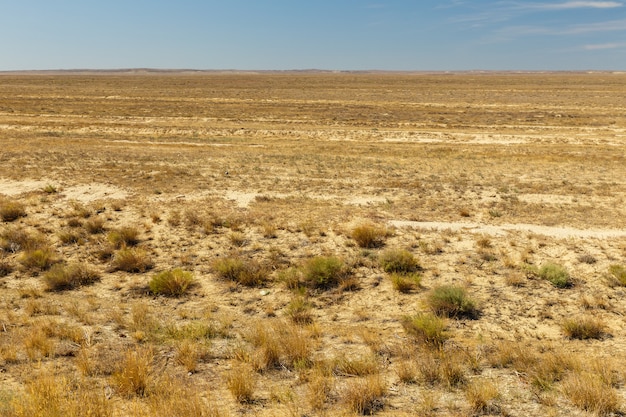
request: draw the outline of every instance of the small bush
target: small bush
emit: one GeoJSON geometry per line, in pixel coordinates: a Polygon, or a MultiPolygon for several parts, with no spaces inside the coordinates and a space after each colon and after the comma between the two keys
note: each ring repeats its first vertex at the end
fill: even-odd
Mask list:
{"type": "Polygon", "coordinates": [[[53,250],[49,248],[42,248],[40,249],[28,250],[19,258],[19,262],[26,268],[32,270],[36,270],[43,271],[47,270],[54,264],[58,262],[58,259],[53,250]]]}
{"type": "Polygon", "coordinates": [[[332,256],[318,256],[307,260],[303,266],[303,277],[305,284],[309,287],[319,289],[328,289],[338,286],[344,280],[348,278],[350,273],[349,269],[342,259],[332,256]]]}
{"type": "Polygon", "coordinates": [[[100,279],[99,273],[82,264],[77,264],[63,265],[57,264],[50,269],[44,276],[45,281],[49,291],[59,291],[71,289],[90,284],[100,279]]]}
{"type": "Polygon", "coordinates": [[[139,231],[133,227],[127,226],[111,231],[108,235],[108,241],[118,249],[124,246],[136,246],[139,242],[139,231]]]}
{"type": "Polygon", "coordinates": [[[2,259],[0,256],[0,277],[2,277],[6,276],[12,272],[13,270],[13,265],[6,259],[2,259]]]}
{"type": "Polygon", "coordinates": [[[360,376],[375,375],[380,373],[380,366],[375,357],[373,356],[367,356],[359,358],[349,358],[342,356],[334,360],[334,365],[333,370],[336,375],[345,376],[360,376]]]}
{"type": "Polygon", "coordinates": [[[194,282],[194,280],[191,272],[184,271],[179,268],[162,272],[155,275],[151,280],[149,284],[149,287],[152,293],[157,294],[174,297],[178,297],[184,295],[194,282]]]}
{"type": "Polygon", "coordinates": [[[253,401],[254,397],[254,392],[256,385],[256,376],[252,369],[249,366],[241,365],[231,371],[227,376],[226,380],[228,389],[236,400],[241,403],[248,403],[253,401]]]}
{"type": "Polygon", "coordinates": [[[496,414],[500,412],[500,408],[497,401],[500,397],[497,387],[492,382],[486,381],[475,381],[468,385],[465,391],[465,396],[469,404],[472,411],[476,415],[496,414]]]}
{"type": "Polygon", "coordinates": [[[566,269],[560,265],[553,263],[546,263],[539,269],[537,273],[539,277],[548,281],[552,283],[555,287],[560,288],[566,288],[572,286],[573,282],[572,279],[566,269]]]}
{"type": "Polygon", "coordinates": [[[22,250],[32,250],[43,246],[45,241],[43,237],[39,235],[29,233],[29,232],[21,228],[8,228],[1,233],[0,234],[0,249],[9,252],[15,253],[22,250]]]}
{"type": "Polygon", "coordinates": [[[405,331],[417,341],[423,344],[438,348],[442,346],[449,337],[445,330],[447,326],[446,321],[443,319],[430,313],[422,313],[412,317],[408,316],[403,318],[401,323],[405,331]]]}
{"type": "Polygon", "coordinates": [[[388,249],[381,254],[379,260],[381,268],[386,272],[391,273],[402,273],[406,274],[419,271],[421,269],[417,260],[412,253],[406,250],[394,249],[388,249]]]}
{"type": "Polygon", "coordinates": [[[455,318],[469,318],[474,319],[478,317],[479,311],[475,301],[468,296],[465,288],[451,285],[436,287],[428,296],[427,302],[432,311],[436,314],[440,316],[455,318]]]}
{"type": "Polygon", "coordinates": [[[134,248],[130,249],[121,249],[115,252],[112,263],[111,268],[112,271],[122,271],[134,273],[139,273],[144,272],[152,268],[153,263],[147,252],[141,249],[134,248]]]}
{"type": "Polygon", "coordinates": [[[104,225],[105,221],[100,217],[94,217],[92,218],[91,218],[85,222],[84,226],[87,232],[91,234],[97,234],[102,233],[106,230],[104,225]]]}
{"type": "Polygon", "coordinates": [[[563,382],[561,389],[565,396],[577,407],[581,409],[595,414],[601,416],[617,414],[620,410],[620,397],[616,391],[609,385],[605,383],[595,374],[584,373],[582,374],[573,374],[563,382]]]}
{"type": "Polygon", "coordinates": [[[389,275],[389,277],[392,283],[394,289],[402,293],[409,293],[421,287],[421,281],[422,277],[419,273],[405,274],[393,273],[389,275]]]}
{"type": "Polygon", "coordinates": [[[562,324],[562,328],[565,334],[568,338],[581,340],[592,339],[600,339],[605,335],[606,329],[606,325],[599,319],[591,317],[580,317],[565,320],[562,324]]]}
{"type": "Polygon", "coordinates": [[[0,218],[5,222],[11,222],[16,220],[21,217],[26,217],[26,212],[24,206],[18,202],[9,201],[0,202],[0,218]]]}
{"type": "Polygon", "coordinates": [[[46,186],[42,188],[42,190],[44,193],[51,194],[55,194],[58,192],[58,188],[55,185],[51,184],[47,184],[46,186]]]}
{"type": "Polygon", "coordinates": [[[153,365],[154,355],[152,351],[148,349],[141,349],[134,351],[129,350],[125,353],[123,358],[117,367],[117,371],[112,374],[112,384],[120,395],[129,398],[135,396],[143,397],[147,395],[154,378],[153,375],[153,365]]]}
{"type": "Polygon", "coordinates": [[[354,380],[349,382],[344,391],[342,397],[347,408],[352,412],[362,415],[371,415],[384,407],[384,399],[387,389],[380,376],[374,375],[364,379],[354,380]]]}
{"type": "Polygon", "coordinates": [[[216,274],[223,279],[235,282],[241,285],[252,287],[260,285],[267,281],[268,277],[268,272],[263,266],[254,260],[250,259],[244,259],[238,256],[233,256],[216,260],[213,264],[213,268],[216,274]]]}
{"type": "Polygon", "coordinates": [[[352,239],[354,239],[359,247],[364,248],[377,248],[384,245],[387,234],[387,230],[383,227],[367,223],[358,226],[353,229],[351,235],[352,239]]]}
{"type": "Polygon", "coordinates": [[[297,295],[287,306],[286,310],[286,314],[290,317],[293,322],[297,324],[310,324],[313,320],[311,312],[311,304],[306,297],[301,295],[297,295]]]}
{"type": "Polygon", "coordinates": [[[626,286],[626,267],[618,264],[614,264],[609,267],[609,280],[614,284],[620,286],[626,286]]]}

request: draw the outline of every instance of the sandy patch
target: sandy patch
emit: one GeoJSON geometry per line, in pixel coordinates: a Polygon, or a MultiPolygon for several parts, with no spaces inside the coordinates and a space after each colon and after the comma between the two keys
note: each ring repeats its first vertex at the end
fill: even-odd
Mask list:
{"type": "Polygon", "coordinates": [[[568,195],[542,194],[520,194],[516,196],[520,201],[528,203],[541,204],[572,204],[576,201],[576,197],[568,195]]]}
{"type": "Polygon", "coordinates": [[[514,224],[490,225],[475,223],[453,222],[426,222],[395,220],[389,221],[393,226],[400,227],[423,228],[421,229],[439,230],[466,231],[472,233],[479,233],[493,235],[504,235],[508,232],[515,231],[529,232],[546,236],[558,238],[573,238],[571,237],[586,238],[605,239],[619,237],[626,237],[626,230],[606,229],[579,229],[567,227],[553,227],[530,224],[514,224]]]}
{"type": "Polygon", "coordinates": [[[40,190],[50,183],[50,182],[43,180],[24,180],[18,181],[7,179],[0,179],[0,193],[9,196],[18,195],[23,193],[35,191],[40,190]]]}
{"type": "Polygon", "coordinates": [[[92,184],[79,185],[65,188],[61,190],[61,194],[70,200],[75,200],[86,203],[103,199],[124,199],[128,197],[129,193],[120,188],[105,184],[94,183],[92,184]]]}

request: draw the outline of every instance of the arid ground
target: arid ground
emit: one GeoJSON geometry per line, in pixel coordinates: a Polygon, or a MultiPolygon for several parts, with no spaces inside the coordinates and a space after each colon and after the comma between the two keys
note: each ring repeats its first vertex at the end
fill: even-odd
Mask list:
{"type": "Polygon", "coordinates": [[[191,73],[136,72],[67,74],[0,74],[0,414],[4,416],[324,416],[367,414],[386,416],[557,416],[622,415],[626,410],[626,73],[498,74],[250,73],[191,73]]]}

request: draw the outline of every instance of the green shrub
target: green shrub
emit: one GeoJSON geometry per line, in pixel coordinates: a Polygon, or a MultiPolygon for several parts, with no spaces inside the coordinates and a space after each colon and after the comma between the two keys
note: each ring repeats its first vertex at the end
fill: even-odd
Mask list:
{"type": "Polygon", "coordinates": [[[317,289],[329,289],[337,286],[350,275],[350,270],[343,260],[337,257],[331,256],[317,256],[306,261],[303,266],[303,278],[306,286],[317,289]]]}
{"type": "Polygon", "coordinates": [[[193,284],[194,280],[191,272],[184,271],[179,268],[161,272],[153,276],[149,284],[149,287],[152,293],[157,294],[174,297],[178,297],[184,295],[193,284]]]}
{"type": "Polygon", "coordinates": [[[361,248],[376,248],[384,245],[387,234],[387,230],[383,227],[382,227],[367,223],[368,224],[363,224],[356,227],[352,230],[351,236],[361,248]]]}
{"type": "Polygon", "coordinates": [[[408,293],[415,290],[421,286],[421,281],[422,277],[419,273],[415,272],[416,273],[406,274],[393,273],[389,275],[391,281],[394,289],[402,293],[408,293]]]}
{"type": "Polygon", "coordinates": [[[66,265],[56,264],[43,276],[49,291],[59,291],[71,289],[90,284],[100,279],[98,272],[83,264],[72,264],[66,265]]]}
{"type": "Polygon", "coordinates": [[[391,273],[402,273],[406,274],[415,272],[421,269],[417,260],[412,253],[406,250],[396,249],[388,249],[381,254],[379,260],[381,268],[386,272],[391,273]]]}
{"type": "Polygon", "coordinates": [[[130,249],[121,249],[115,252],[112,263],[112,271],[122,271],[134,273],[144,272],[152,268],[153,264],[147,252],[141,249],[134,248],[130,249]]]}
{"type": "Polygon", "coordinates": [[[616,285],[622,286],[626,286],[626,268],[622,265],[614,264],[609,267],[609,278],[612,283],[616,285]]]}
{"type": "Polygon", "coordinates": [[[401,323],[405,331],[417,341],[422,344],[438,348],[440,348],[449,337],[446,331],[447,325],[445,319],[439,317],[430,313],[421,313],[415,316],[407,316],[402,319],[401,323]]]}
{"type": "Polygon", "coordinates": [[[458,286],[446,285],[435,288],[428,296],[427,302],[432,311],[436,314],[440,316],[455,318],[478,318],[479,312],[475,301],[468,296],[465,288],[458,286]]]}
{"type": "Polygon", "coordinates": [[[238,256],[232,256],[225,258],[216,260],[213,264],[213,268],[216,274],[223,279],[235,282],[242,285],[251,287],[263,284],[268,278],[268,272],[262,265],[255,261],[250,259],[245,260],[238,256]]]}
{"type": "Polygon", "coordinates": [[[24,207],[21,203],[17,202],[9,201],[0,202],[0,218],[5,222],[11,222],[21,217],[26,216],[26,212],[24,207]]]}
{"type": "Polygon", "coordinates": [[[580,317],[578,318],[566,319],[562,324],[562,328],[565,334],[568,338],[581,340],[592,339],[601,339],[606,333],[606,325],[599,319],[591,317],[580,317]]]}
{"type": "Polygon", "coordinates": [[[565,268],[560,265],[553,263],[546,263],[538,270],[537,275],[541,278],[546,280],[552,283],[555,287],[560,288],[566,288],[572,286],[573,282],[569,274],[565,268]]]}

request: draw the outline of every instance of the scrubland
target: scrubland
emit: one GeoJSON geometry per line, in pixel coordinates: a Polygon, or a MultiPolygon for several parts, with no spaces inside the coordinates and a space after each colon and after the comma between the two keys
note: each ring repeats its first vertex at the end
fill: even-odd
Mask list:
{"type": "Polygon", "coordinates": [[[6,416],[328,416],[360,414],[386,416],[558,416],[621,415],[625,412],[626,308],[626,74],[581,74],[134,73],[0,74],[0,414],[6,416]]]}

